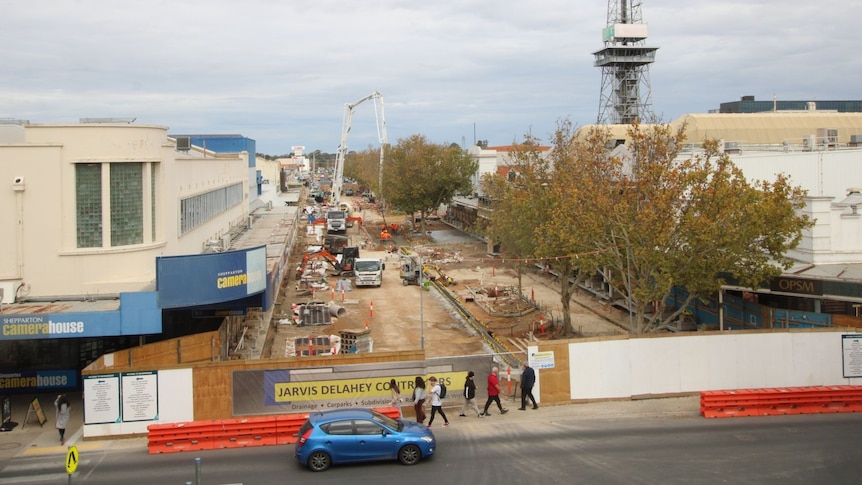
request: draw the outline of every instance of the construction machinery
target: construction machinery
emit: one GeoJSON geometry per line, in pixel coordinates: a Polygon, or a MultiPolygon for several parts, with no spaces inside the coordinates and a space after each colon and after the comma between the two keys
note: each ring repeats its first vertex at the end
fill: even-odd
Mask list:
{"type": "Polygon", "coordinates": [[[347,149],[347,138],[351,128],[353,115],[357,106],[368,100],[374,100],[378,138],[380,143],[379,176],[378,185],[378,193],[381,193],[384,155],[385,145],[388,143],[387,138],[384,113],[383,96],[380,92],[373,92],[373,93],[360,99],[353,103],[346,103],[343,119],[343,126],[340,144],[337,150],[335,168],[332,189],[332,201],[334,207],[339,207],[340,200],[343,184],[343,175],[345,156],[347,149]]]}
{"type": "Polygon", "coordinates": [[[349,245],[349,238],[344,235],[327,234],[324,238],[323,248],[332,254],[337,255],[342,253],[344,248],[349,245]]]}
{"type": "Polygon", "coordinates": [[[301,265],[298,271],[298,276],[303,276],[306,272],[310,270],[309,265],[318,260],[323,260],[331,266],[336,271],[339,276],[352,276],[354,269],[354,262],[359,256],[359,248],[354,246],[352,247],[345,247],[342,249],[341,260],[327,250],[323,249],[305,254],[301,265]]]}
{"type": "Polygon", "coordinates": [[[400,263],[401,268],[400,275],[404,286],[412,284],[419,285],[420,273],[420,265],[422,273],[422,279],[426,281],[438,281],[444,286],[455,285],[455,280],[449,276],[445,274],[439,266],[435,264],[423,264],[419,256],[412,254],[406,254],[401,256],[400,263]]]}

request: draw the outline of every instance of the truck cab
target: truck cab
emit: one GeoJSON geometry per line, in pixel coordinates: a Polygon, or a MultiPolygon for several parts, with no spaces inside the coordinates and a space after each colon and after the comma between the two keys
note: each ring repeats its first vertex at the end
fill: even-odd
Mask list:
{"type": "Polygon", "coordinates": [[[380,287],[382,283],[383,272],[385,269],[385,264],[380,258],[357,258],[353,264],[355,279],[355,286],[373,286],[380,287]]]}
{"type": "Polygon", "coordinates": [[[329,232],[343,232],[347,230],[346,224],[346,220],[347,216],[345,211],[339,210],[331,210],[326,212],[327,230],[329,232]]]}

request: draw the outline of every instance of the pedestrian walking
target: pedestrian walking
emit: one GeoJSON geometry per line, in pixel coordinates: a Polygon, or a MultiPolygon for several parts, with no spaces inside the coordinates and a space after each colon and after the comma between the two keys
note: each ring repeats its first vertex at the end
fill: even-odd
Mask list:
{"type": "Polygon", "coordinates": [[[520,386],[521,392],[521,405],[519,410],[526,410],[526,403],[528,396],[533,405],[531,409],[538,409],[537,404],[532,392],[535,382],[535,370],[526,363],[521,375],[521,382],[520,386]]]}
{"type": "Polygon", "coordinates": [[[499,396],[500,390],[498,374],[499,370],[497,367],[493,367],[487,378],[488,396],[482,416],[489,416],[488,410],[492,402],[495,402],[500,411],[501,415],[507,413],[508,409],[503,408],[499,396]]]}
{"type": "Polygon", "coordinates": [[[403,417],[402,406],[401,404],[402,400],[400,393],[400,389],[395,379],[394,378],[390,380],[389,386],[390,385],[391,396],[390,407],[397,407],[399,411],[399,417],[403,417]]]}
{"type": "Polygon", "coordinates": [[[467,408],[471,406],[479,417],[482,417],[475,399],[476,395],[476,386],[474,380],[475,373],[473,371],[469,371],[465,380],[464,391],[464,401],[459,417],[466,417],[467,408]]]}
{"type": "Polygon", "coordinates": [[[431,429],[431,427],[437,413],[444,419],[443,427],[449,426],[448,418],[442,408],[442,403],[440,395],[441,393],[441,388],[435,376],[431,376],[428,381],[431,386],[430,392],[429,390],[431,405],[431,415],[427,426],[431,429]]]}
{"type": "Polygon", "coordinates": [[[55,426],[58,430],[61,444],[65,444],[65,431],[70,419],[71,404],[65,394],[59,394],[54,402],[56,414],[55,426]]]}
{"type": "Polygon", "coordinates": [[[416,376],[415,381],[413,395],[414,409],[416,417],[416,421],[423,424],[426,417],[424,410],[424,405],[426,398],[426,385],[424,379],[420,376],[416,376]]]}

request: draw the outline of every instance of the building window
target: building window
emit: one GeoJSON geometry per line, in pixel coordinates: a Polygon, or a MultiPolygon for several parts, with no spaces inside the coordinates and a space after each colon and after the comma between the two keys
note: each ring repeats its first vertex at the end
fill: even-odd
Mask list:
{"type": "Polygon", "coordinates": [[[111,247],[143,244],[143,165],[139,163],[110,163],[110,207],[111,229],[111,247]]]}
{"type": "Polygon", "coordinates": [[[151,222],[151,241],[157,241],[157,227],[156,223],[157,221],[156,186],[159,164],[152,164],[150,172],[150,200],[151,222]]]}
{"type": "Polygon", "coordinates": [[[180,207],[180,219],[181,235],[185,234],[220,215],[236,205],[241,203],[244,197],[243,184],[240,183],[181,200],[180,207]]]}
{"type": "Polygon", "coordinates": [[[146,216],[152,216],[152,226],[149,230],[155,235],[157,218],[155,211],[156,206],[154,176],[148,176],[158,164],[149,164],[141,162],[100,163],[99,164],[87,163],[76,164],[76,242],[78,248],[120,247],[145,243],[145,209],[150,211],[146,216]],[[152,205],[152,209],[144,208],[152,205]]]}
{"type": "Polygon", "coordinates": [[[77,247],[83,248],[102,247],[102,191],[101,164],[76,164],[76,211],[77,247]]]}

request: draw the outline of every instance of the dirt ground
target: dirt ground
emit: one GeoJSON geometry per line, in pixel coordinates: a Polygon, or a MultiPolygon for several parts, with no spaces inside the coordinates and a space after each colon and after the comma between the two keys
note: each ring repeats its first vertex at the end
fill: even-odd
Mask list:
{"type": "MultiPolygon", "coordinates": [[[[333,336],[345,330],[363,333],[367,327],[373,342],[372,351],[400,351],[424,348],[428,357],[483,354],[491,351],[478,333],[457,314],[441,294],[433,288],[423,291],[416,285],[404,286],[401,281],[399,258],[369,236],[376,232],[383,220],[366,211],[364,229],[357,227],[347,230],[353,244],[360,246],[361,257],[380,257],[386,264],[383,283],[379,288],[354,287],[352,278],[348,278],[350,290],[342,292],[331,289],[340,281],[332,271],[326,275],[327,290],[311,292],[299,284],[293,272],[285,283],[273,319],[277,322],[268,342],[268,355],[273,358],[294,355],[296,338],[333,336]],[[310,301],[332,303],[344,309],[342,317],[333,317],[330,325],[293,325],[292,320],[292,304],[301,305],[310,301]]],[[[561,319],[561,306],[557,279],[532,266],[522,271],[521,292],[539,305],[539,309],[518,300],[517,265],[487,255],[485,243],[465,237],[442,242],[434,239],[434,234],[451,235],[451,228],[439,221],[428,221],[426,229],[430,235],[395,236],[400,247],[422,255],[426,264],[435,263],[446,278],[454,281],[446,288],[458,296],[472,315],[506,347],[514,351],[532,336],[539,339],[557,338],[561,330],[550,322],[561,319]]],[[[582,291],[574,297],[570,306],[574,330],[581,336],[621,335],[627,333],[627,314],[603,304],[582,291]]],[[[301,267],[301,255],[291,261],[293,268],[301,267]]],[[[307,244],[318,244],[315,238],[307,237],[307,244]]]]}

